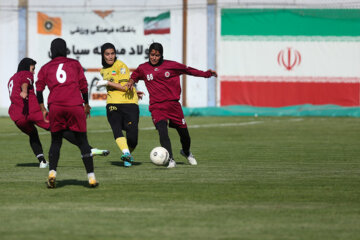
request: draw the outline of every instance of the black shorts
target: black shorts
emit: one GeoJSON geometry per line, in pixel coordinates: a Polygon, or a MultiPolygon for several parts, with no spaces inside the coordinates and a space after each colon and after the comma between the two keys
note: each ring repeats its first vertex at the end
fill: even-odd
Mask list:
{"type": "Polygon", "coordinates": [[[114,137],[116,139],[124,136],[122,132],[122,130],[126,131],[127,133],[130,132],[136,132],[136,135],[138,130],[139,114],[139,108],[137,104],[107,104],[106,108],[107,116],[108,121],[113,131],[114,137]]]}

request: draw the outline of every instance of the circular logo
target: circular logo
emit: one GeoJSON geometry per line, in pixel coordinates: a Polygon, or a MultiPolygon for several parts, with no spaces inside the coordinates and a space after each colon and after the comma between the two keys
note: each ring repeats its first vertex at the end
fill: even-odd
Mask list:
{"type": "Polygon", "coordinates": [[[45,20],[44,27],[47,31],[51,31],[52,30],[54,25],[53,26],[53,22],[49,20],[47,20],[46,22],[45,20]]]}
{"type": "Polygon", "coordinates": [[[167,77],[167,79],[170,75],[170,72],[166,71],[168,72],[165,72],[165,77],[167,77]]]}

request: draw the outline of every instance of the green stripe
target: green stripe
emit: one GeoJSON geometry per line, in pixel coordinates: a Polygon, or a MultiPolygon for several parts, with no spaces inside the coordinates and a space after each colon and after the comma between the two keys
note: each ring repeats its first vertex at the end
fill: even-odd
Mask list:
{"type": "Polygon", "coordinates": [[[145,22],[158,21],[166,19],[169,19],[170,17],[170,11],[162,13],[155,17],[146,17],[144,18],[144,22],[145,22]]]}
{"type": "Polygon", "coordinates": [[[360,36],[360,9],[222,9],[221,14],[221,36],[231,35],[234,36],[245,35],[249,36],[253,35],[272,36],[360,36]]]}

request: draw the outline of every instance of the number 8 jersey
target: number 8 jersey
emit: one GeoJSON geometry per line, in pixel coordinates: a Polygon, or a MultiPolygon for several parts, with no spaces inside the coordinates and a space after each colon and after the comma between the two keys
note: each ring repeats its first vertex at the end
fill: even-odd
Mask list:
{"type": "Polygon", "coordinates": [[[38,74],[38,79],[35,84],[36,84],[36,91],[43,91],[47,85],[50,91],[48,99],[48,105],[54,104],[62,106],[75,106],[82,105],[84,101],[80,93],[88,93],[88,86],[84,71],[81,65],[77,60],[69,58],[63,57],[56,57],[41,68],[38,74]]]}

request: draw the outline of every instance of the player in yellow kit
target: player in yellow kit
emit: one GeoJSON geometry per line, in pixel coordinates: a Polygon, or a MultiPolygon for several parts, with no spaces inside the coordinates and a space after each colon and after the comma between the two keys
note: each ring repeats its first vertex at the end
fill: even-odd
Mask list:
{"type": "Polygon", "coordinates": [[[138,139],[138,126],[139,118],[138,95],[141,99],[143,92],[137,92],[135,88],[130,90],[123,86],[129,81],[130,73],[126,64],[116,58],[116,50],[113,44],[109,43],[105,43],[101,48],[102,62],[103,67],[100,72],[103,79],[97,83],[97,87],[106,86],[107,92],[107,102],[106,109],[108,121],[112,129],[115,140],[122,153],[121,160],[124,160],[124,167],[130,167],[134,159],[131,154],[137,145],[138,139]],[[123,133],[123,129],[126,133],[126,138],[123,133]]]}

